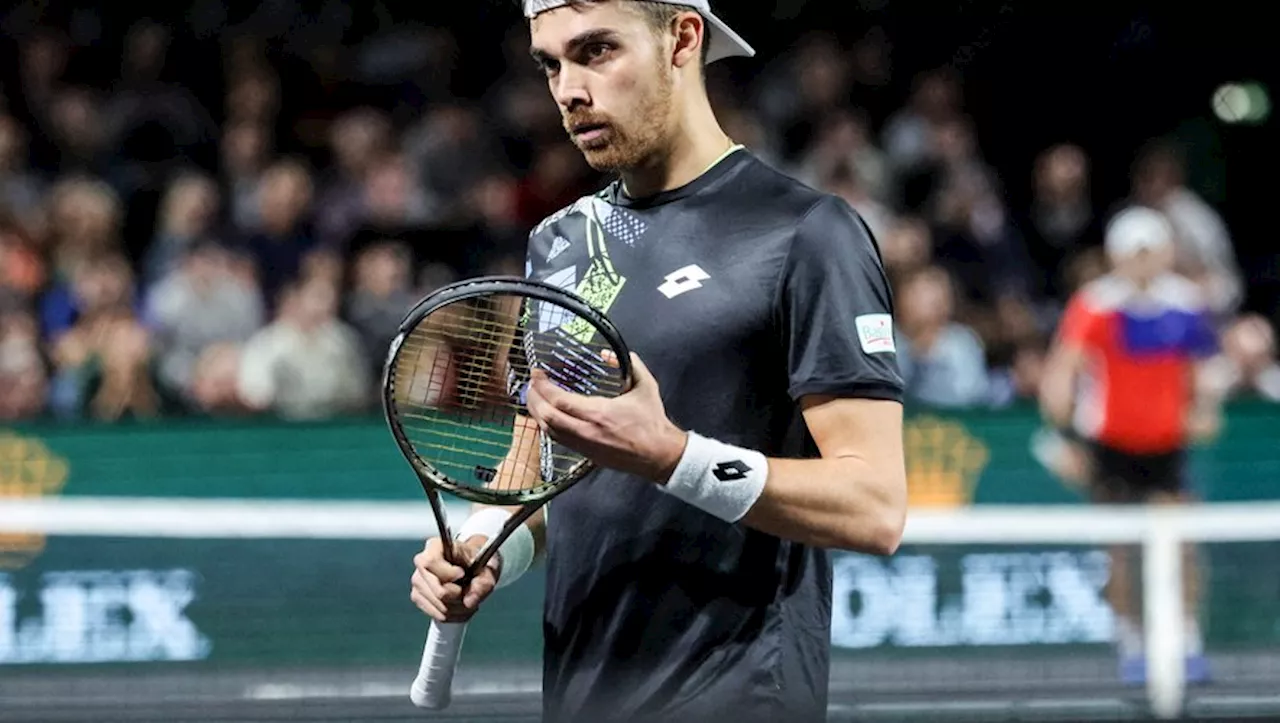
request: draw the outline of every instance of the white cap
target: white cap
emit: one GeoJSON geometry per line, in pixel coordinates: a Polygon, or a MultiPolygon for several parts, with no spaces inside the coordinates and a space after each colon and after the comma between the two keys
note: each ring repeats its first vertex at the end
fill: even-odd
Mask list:
{"type": "MultiPolygon", "coordinates": [[[[707,40],[709,44],[707,59],[708,63],[729,57],[753,57],[756,51],[739,35],[712,13],[709,0],[651,0],[658,2],[681,6],[698,12],[711,27],[707,40]]],[[[523,7],[526,18],[532,18],[541,13],[570,4],[568,0],[523,0],[523,7]]]]}
{"type": "Polygon", "coordinates": [[[1173,234],[1171,226],[1162,214],[1152,209],[1141,207],[1130,207],[1117,214],[1108,224],[1105,236],[1105,251],[1111,258],[1126,258],[1144,250],[1155,250],[1171,245],[1173,241],[1173,234]]]}

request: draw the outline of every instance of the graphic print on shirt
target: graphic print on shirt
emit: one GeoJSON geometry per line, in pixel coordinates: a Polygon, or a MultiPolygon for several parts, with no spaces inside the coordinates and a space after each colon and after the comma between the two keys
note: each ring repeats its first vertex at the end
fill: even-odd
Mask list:
{"type": "MultiPolygon", "coordinates": [[[[615,268],[609,253],[610,239],[632,248],[648,229],[647,224],[631,212],[614,206],[597,196],[583,198],[539,224],[532,234],[534,238],[548,229],[555,235],[545,258],[548,264],[561,256],[569,260],[569,265],[550,273],[538,274],[543,282],[574,293],[600,312],[608,314],[627,281],[615,268]],[[586,258],[579,258],[581,252],[569,253],[580,244],[585,244],[586,258]]],[[[550,305],[531,303],[525,310],[524,322],[537,334],[562,334],[568,337],[562,347],[573,348],[574,342],[590,345],[596,332],[588,322],[570,316],[550,305]]],[[[542,435],[541,473],[545,481],[568,469],[556,469],[563,464],[549,437],[542,435]]],[[[525,334],[525,353],[531,356],[534,334],[525,334]]],[[[533,276],[532,256],[526,266],[526,276],[533,276]]]]}
{"type": "MultiPolygon", "coordinates": [[[[545,260],[549,263],[583,242],[586,248],[585,268],[577,268],[584,260],[575,258],[573,265],[547,275],[542,281],[575,293],[600,312],[608,314],[627,281],[615,268],[609,253],[609,242],[616,242],[632,248],[647,232],[649,226],[634,213],[609,203],[599,196],[588,196],[580,199],[570,206],[544,220],[533,232],[533,238],[549,230],[555,234],[545,260]]],[[[570,322],[565,331],[583,343],[589,343],[592,332],[590,325],[583,322],[570,322]]],[[[545,332],[549,320],[540,318],[539,328],[545,332]]],[[[531,264],[525,273],[533,273],[531,264]]],[[[570,253],[565,258],[576,256],[570,253]]]]}

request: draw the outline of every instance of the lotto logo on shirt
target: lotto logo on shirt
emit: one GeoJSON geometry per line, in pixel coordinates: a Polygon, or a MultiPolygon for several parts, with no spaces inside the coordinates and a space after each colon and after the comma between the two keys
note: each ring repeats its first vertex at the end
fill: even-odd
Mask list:
{"type": "Polygon", "coordinates": [[[860,343],[863,351],[868,354],[881,353],[891,353],[896,351],[891,315],[882,314],[868,314],[859,316],[855,319],[855,323],[860,343]]]}

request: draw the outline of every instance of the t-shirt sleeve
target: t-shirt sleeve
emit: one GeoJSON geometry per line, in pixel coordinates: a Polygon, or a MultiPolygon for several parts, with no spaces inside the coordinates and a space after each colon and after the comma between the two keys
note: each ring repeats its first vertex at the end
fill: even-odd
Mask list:
{"type": "Polygon", "coordinates": [[[1058,334],[1059,340],[1062,344],[1075,347],[1083,347],[1096,345],[1098,340],[1100,320],[1100,316],[1089,305],[1085,298],[1083,292],[1079,292],[1071,298],[1066,307],[1059,325],[1058,334]]]}
{"type": "Polygon", "coordinates": [[[798,225],[778,286],[778,307],[788,366],[788,391],[793,399],[812,394],[902,401],[904,385],[895,347],[892,296],[877,247],[867,226],[843,200],[827,195],[811,209],[798,225]]]}

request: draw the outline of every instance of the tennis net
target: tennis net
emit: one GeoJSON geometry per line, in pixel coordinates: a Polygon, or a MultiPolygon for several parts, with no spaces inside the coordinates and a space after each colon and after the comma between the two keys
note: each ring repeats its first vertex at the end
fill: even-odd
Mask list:
{"type": "MultiPolygon", "coordinates": [[[[380,503],[63,497],[0,499],[0,720],[419,720],[406,697],[427,625],[407,599],[409,560],[434,529],[425,503],[380,503]]],[[[1067,507],[984,507],[912,511],[903,548],[891,558],[835,554],[831,721],[921,718],[1122,720],[1148,717],[1277,715],[1280,708],[1280,564],[1280,503],[1147,510],[1067,507]],[[1146,681],[1129,685],[1119,677],[1114,643],[1116,615],[1104,591],[1121,553],[1131,561],[1145,629],[1146,681]],[[1182,600],[1183,549],[1191,542],[1202,591],[1195,610],[1212,676],[1208,683],[1189,684],[1183,662],[1188,643],[1182,600]]],[[[491,599],[468,634],[453,707],[442,720],[538,720],[541,578],[536,571],[491,599]]]]}

